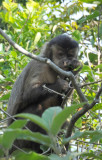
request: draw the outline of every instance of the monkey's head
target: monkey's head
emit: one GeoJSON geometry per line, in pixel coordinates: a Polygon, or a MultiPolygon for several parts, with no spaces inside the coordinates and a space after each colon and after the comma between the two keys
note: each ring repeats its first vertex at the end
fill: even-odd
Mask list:
{"type": "Polygon", "coordinates": [[[76,71],[73,70],[79,67],[80,69],[82,66],[81,62],[79,62],[77,58],[79,49],[79,46],[77,42],[68,36],[68,34],[62,34],[54,38],[50,41],[47,44],[46,42],[45,49],[44,47],[42,54],[43,52],[43,56],[48,58],[52,60],[55,64],[64,70],[68,71],[72,71],[75,75],[79,70],[79,69],[76,71]]]}

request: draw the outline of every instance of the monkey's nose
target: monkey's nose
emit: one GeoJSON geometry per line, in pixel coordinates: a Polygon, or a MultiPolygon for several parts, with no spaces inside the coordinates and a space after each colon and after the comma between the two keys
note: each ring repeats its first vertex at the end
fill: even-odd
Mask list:
{"type": "Polygon", "coordinates": [[[66,61],[64,61],[64,67],[67,67],[68,66],[68,62],[66,61]]]}
{"type": "Polygon", "coordinates": [[[67,68],[72,67],[72,63],[69,61],[64,61],[64,67],[69,67],[67,68]]]}
{"type": "Polygon", "coordinates": [[[64,68],[68,71],[74,70],[73,69],[73,65],[68,61],[64,61],[64,68]]]}

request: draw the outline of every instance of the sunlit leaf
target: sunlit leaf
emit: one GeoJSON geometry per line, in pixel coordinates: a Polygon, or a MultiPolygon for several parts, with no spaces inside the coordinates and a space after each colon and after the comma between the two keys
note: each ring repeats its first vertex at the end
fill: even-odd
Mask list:
{"type": "Polygon", "coordinates": [[[81,128],[82,126],[82,119],[80,117],[75,124],[76,127],[81,128]]]}
{"type": "Polygon", "coordinates": [[[78,26],[76,22],[72,22],[72,26],[76,28],[77,30],[78,26]]]}
{"type": "Polygon", "coordinates": [[[27,5],[26,6],[29,11],[29,12],[33,12],[35,9],[36,8],[40,7],[39,6],[39,3],[35,2],[31,0],[25,4],[27,5]]]}
{"type": "Polygon", "coordinates": [[[17,58],[17,52],[13,51],[11,51],[12,56],[15,58],[17,58]]]}
{"type": "Polygon", "coordinates": [[[91,71],[90,67],[88,65],[84,65],[82,69],[81,68],[81,72],[87,72],[91,71]]]}
{"type": "Polygon", "coordinates": [[[7,100],[9,99],[10,95],[10,93],[8,93],[6,94],[1,97],[0,96],[0,101],[7,100]]]}
{"type": "Polygon", "coordinates": [[[82,2],[89,3],[94,3],[92,2],[96,3],[94,2],[98,3],[102,3],[102,0],[79,0],[82,2]]]}
{"type": "Polygon", "coordinates": [[[35,37],[34,41],[34,45],[36,45],[40,39],[41,38],[41,34],[42,33],[38,32],[35,37]]]}
{"type": "Polygon", "coordinates": [[[96,104],[92,109],[94,111],[98,110],[102,110],[102,103],[98,103],[100,104],[96,104]]]}
{"type": "Polygon", "coordinates": [[[3,2],[3,6],[9,11],[10,11],[10,7],[9,3],[3,2]]]}

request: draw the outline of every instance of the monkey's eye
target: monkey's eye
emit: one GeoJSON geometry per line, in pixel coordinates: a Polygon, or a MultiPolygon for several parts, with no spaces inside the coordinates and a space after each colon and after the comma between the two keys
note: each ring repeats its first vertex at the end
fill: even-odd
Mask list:
{"type": "Polygon", "coordinates": [[[64,53],[63,52],[59,52],[58,54],[60,57],[64,56],[64,53]]]}
{"type": "Polygon", "coordinates": [[[72,59],[74,56],[70,54],[67,54],[67,57],[72,59]]]}

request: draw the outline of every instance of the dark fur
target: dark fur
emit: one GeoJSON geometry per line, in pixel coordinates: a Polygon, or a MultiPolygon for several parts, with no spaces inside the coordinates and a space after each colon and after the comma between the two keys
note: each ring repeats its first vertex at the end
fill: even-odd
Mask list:
{"type": "MultiPolygon", "coordinates": [[[[60,106],[62,102],[62,97],[52,92],[50,92],[42,87],[44,84],[49,88],[54,90],[60,93],[68,91],[68,82],[61,78],[62,77],[58,78],[58,74],[47,65],[36,60],[31,60],[27,66],[24,69],[16,81],[12,90],[8,105],[8,112],[10,115],[14,115],[18,113],[32,113],[41,116],[44,110],[49,107],[54,106],[60,106]]],[[[72,71],[75,75],[76,73],[72,70],[80,65],[80,63],[77,59],[78,51],[79,50],[78,43],[72,39],[66,34],[62,34],[54,38],[49,42],[45,44],[40,55],[40,56],[49,58],[50,59],[57,65],[61,68],[67,71],[72,71]]],[[[16,140],[18,141],[15,141],[15,144],[21,148],[29,148],[36,151],[36,152],[40,152],[40,148],[38,147],[41,145],[32,142],[20,141],[16,140]]],[[[43,132],[40,128],[33,124],[33,123],[29,122],[27,126],[29,128],[33,131],[35,132],[40,131],[38,132],[43,132]]],[[[11,124],[13,120],[11,118],[8,122],[8,126],[9,125],[11,124]]]]}

